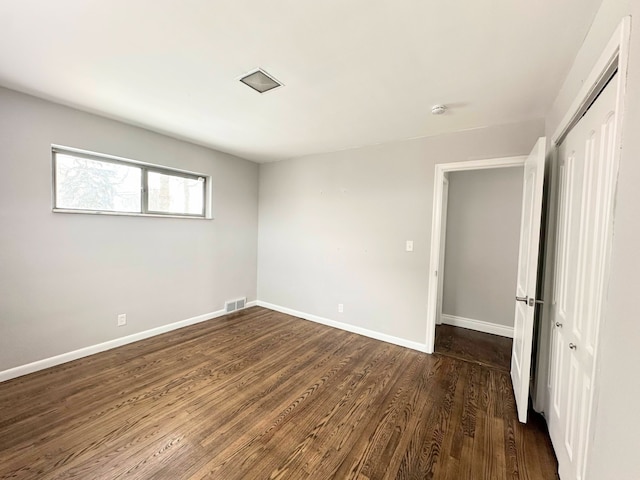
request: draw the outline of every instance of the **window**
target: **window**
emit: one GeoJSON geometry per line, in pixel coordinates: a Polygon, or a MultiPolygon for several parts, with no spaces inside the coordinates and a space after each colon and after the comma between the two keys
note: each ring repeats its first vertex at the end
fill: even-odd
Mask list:
{"type": "Polygon", "coordinates": [[[61,212],[100,213],[161,216],[207,217],[209,177],[195,173],[176,170],[115,157],[62,147],[54,146],[52,150],[53,154],[54,198],[54,211],[61,212]]]}

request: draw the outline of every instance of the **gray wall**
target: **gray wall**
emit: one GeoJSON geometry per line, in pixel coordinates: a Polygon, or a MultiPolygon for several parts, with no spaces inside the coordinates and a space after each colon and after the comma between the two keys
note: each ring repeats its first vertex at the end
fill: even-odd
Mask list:
{"type": "Polygon", "coordinates": [[[5,89],[0,89],[0,137],[2,172],[0,181],[0,371],[84,347],[222,309],[224,300],[246,295],[250,301],[256,299],[257,213],[258,167],[255,163],[5,89]],[[213,175],[213,220],[207,220],[61,214],[51,212],[51,143],[60,144],[213,175]],[[129,325],[117,328],[115,316],[120,313],[127,313],[129,325]]]}
{"type": "Polygon", "coordinates": [[[258,298],[262,301],[423,344],[426,336],[426,312],[434,166],[438,163],[527,154],[543,131],[542,121],[495,127],[312,156],[260,165],[258,298]],[[416,249],[411,253],[405,252],[405,240],[414,240],[416,249]],[[344,314],[337,313],[337,303],[344,303],[344,314]]]}
{"type": "Polygon", "coordinates": [[[519,167],[469,171],[451,172],[449,176],[449,194],[447,218],[443,298],[443,313],[456,316],[512,327],[514,322],[514,296],[517,271],[522,195],[523,169],[519,167]]]}
{"type": "Polygon", "coordinates": [[[636,0],[604,0],[593,24],[546,121],[548,136],[554,132],[612,34],[624,16],[629,14],[633,17],[627,85],[622,130],[622,149],[617,189],[610,277],[603,322],[601,326],[595,405],[596,415],[588,458],[588,479],[637,480],[640,476],[640,456],[638,452],[638,429],[640,425],[640,410],[637,405],[640,394],[640,385],[635,370],[640,363],[640,325],[637,302],[640,285],[640,256],[637,249],[640,244],[640,220],[638,214],[640,202],[640,138],[640,81],[640,3],[636,0]]]}

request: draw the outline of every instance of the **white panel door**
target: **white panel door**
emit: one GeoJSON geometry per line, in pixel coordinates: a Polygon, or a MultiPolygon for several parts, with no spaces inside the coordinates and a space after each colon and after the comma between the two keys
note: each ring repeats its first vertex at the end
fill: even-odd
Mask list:
{"type": "Polygon", "coordinates": [[[539,139],[525,162],[524,169],[523,195],[516,295],[513,345],[511,367],[511,375],[519,421],[525,423],[527,419],[534,320],[541,213],[543,189],[546,140],[543,136],[539,139]]]}
{"type": "Polygon", "coordinates": [[[587,443],[592,404],[592,385],[595,355],[604,293],[605,265],[608,235],[613,201],[614,171],[615,106],[616,94],[615,81],[611,81],[559,147],[559,202],[554,289],[551,308],[552,332],[548,382],[550,406],[547,416],[549,431],[559,464],[561,480],[580,480],[584,478],[587,443]]]}

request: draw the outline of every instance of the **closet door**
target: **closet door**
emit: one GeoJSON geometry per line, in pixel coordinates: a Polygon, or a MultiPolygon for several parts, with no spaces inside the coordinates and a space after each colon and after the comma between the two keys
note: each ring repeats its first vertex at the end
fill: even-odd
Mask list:
{"type": "Polygon", "coordinates": [[[612,208],[614,181],[614,157],[616,85],[615,78],[604,89],[582,118],[569,133],[559,148],[559,206],[554,297],[552,301],[552,328],[549,385],[550,410],[547,415],[550,434],[558,460],[561,480],[571,480],[584,478],[592,405],[592,390],[595,359],[604,292],[605,263],[612,208]]]}

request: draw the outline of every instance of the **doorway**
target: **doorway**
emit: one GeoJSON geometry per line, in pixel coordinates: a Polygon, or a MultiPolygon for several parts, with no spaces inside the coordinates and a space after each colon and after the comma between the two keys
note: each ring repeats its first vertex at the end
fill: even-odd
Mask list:
{"type": "Polygon", "coordinates": [[[442,270],[445,258],[443,250],[446,246],[446,226],[447,220],[446,215],[447,209],[449,177],[455,172],[476,171],[516,167],[523,167],[527,158],[526,156],[509,157],[442,164],[435,165],[434,192],[434,202],[431,233],[430,276],[434,281],[429,282],[427,313],[426,349],[428,353],[434,353],[436,324],[442,323],[441,311],[443,299],[443,279],[442,270]]]}
{"type": "Polygon", "coordinates": [[[438,296],[435,352],[504,371],[508,374],[510,367],[514,320],[513,293],[517,275],[523,180],[523,167],[518,166],[445,172],[443,185],[440,265],[438,269],[438,296]]]}

